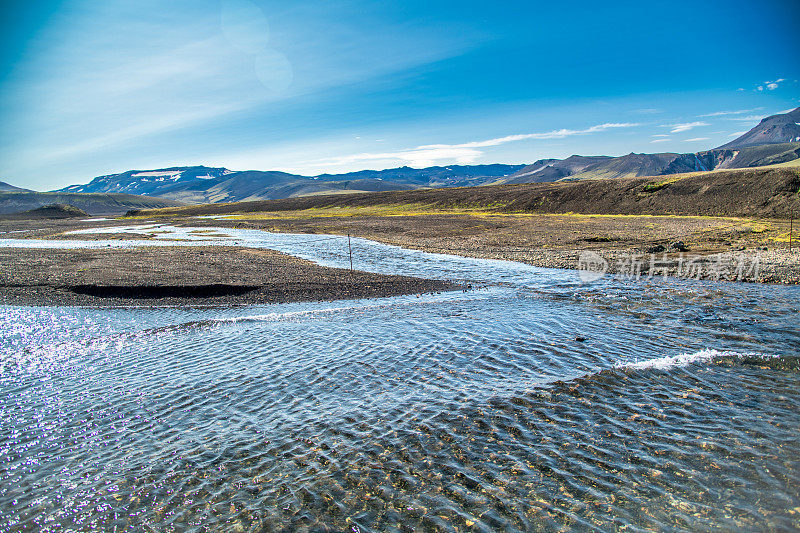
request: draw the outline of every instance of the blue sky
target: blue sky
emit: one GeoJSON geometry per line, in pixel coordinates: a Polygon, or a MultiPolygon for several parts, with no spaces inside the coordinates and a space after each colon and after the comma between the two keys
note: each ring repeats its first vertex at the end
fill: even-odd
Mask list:
{"type": "Polygon", "coordinates": [[[800,31],[800,3],[795,0],[603,2],[343,1],[178,0],[172,1],[30,0],[24,3],[0,3],[0,180],[42,191],[87,181],[94,176],[126,170],[197,164],[243,169],[277,169],[307,174],[402,166],[527,162],[577,153],[619,155],[632,152],[690,152],[717,146],[755,125],[764,116],[800,106],[800,31]]]}

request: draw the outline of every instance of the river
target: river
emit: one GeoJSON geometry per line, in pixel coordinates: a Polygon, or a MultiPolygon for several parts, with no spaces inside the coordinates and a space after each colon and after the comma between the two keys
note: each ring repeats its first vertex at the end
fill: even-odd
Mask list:
{"type": "MultiPolygon", "coordinates": [[[[3,307],[0,333],[0,530],[126,529],[263,531],[572,530],[790,530],[800,525],[800,290],[796,287],[671,279],[629,280],[609,277],[583,284],[574,271],[542,269],[518,263],[431,254],[353,238],[354,264],[360,270],[454,280],[471,284],[469,291],[381,299],[226,308],[113,308],[3,307]]],[[[166,226],[138,226],[128,232],[159,233],[157,240],[64,241],[0,240],[0,246],[46,246],[233,245],[271,248],[330,266],[349,267],[347,238],[223,229],[210,233],[166,226]]]]}

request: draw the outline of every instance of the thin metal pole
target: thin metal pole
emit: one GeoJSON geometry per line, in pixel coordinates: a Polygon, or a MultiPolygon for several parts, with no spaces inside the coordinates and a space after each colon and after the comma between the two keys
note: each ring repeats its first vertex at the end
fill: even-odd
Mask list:
{"type": "Polygon", "coordinates": [[[792,247],[793,225],[793,208],[790,212],[790,222],[789,243],[789,250],[791,253],[792,247]]]}
{"type": "Polygon", "coordinates": [[[349,251],[350,267],[350,271],[352,275],[353,269],[353,260],[352,255],[351,238],[349,232],[348,234],[348,247],[349,251]]]}

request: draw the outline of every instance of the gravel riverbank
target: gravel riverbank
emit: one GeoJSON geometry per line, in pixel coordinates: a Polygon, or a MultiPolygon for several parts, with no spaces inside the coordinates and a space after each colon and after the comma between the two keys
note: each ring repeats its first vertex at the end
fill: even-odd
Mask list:
{"type": "Polygon", "coordinates": [[[274,251],[227,247],[176,247],[161,248],[55,250],[0,248],[0,304],[13,305],[151,306],[164,305],[237,305],[386,297],[404,294],[427,293],[459,289],[449,282],[401,276],[391,276],[324,267],[274,251]]]}

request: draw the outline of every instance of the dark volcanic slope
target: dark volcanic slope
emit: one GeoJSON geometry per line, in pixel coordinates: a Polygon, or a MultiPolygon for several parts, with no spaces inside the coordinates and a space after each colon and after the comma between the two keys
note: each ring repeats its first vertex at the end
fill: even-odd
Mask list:
{"type": "Polygon", "coordinates": [[[92,215],[117,215],[122,214],[131,209],[162,208],[184,205],[183,203],[160,198],[155,198],[125,194],[91,194],[69,193],[17,192],[0,192],[0,214],[10,214],[28,211],[52,204],[68,204],[84,211],[92,215]]]}
{"type": "Polygon", "coordinates": [[[421,204],[436,208],[487,206],[503,212],[625,214],[667,214],[789,218],[790,211],[800,212],[800,169],[788,168],[747,169],[691,174],[670,180],[650,177],[609,180],[587,180],[567,182],[420,190],[378,193],[350,196],[321,196],[280,200],[197,206],[135,213],[144,216],[169,215],[205,215],[267,211],[299,210],[324,207],[365,207],[379,205],[421,204]]]}
{"type": "Polygon", "coordinates": [[[759,124],[743,135],[732,141],[719,147],[722,149],[738,149],[751,146],[792,142],[800,141],[800,107],[788,113],[773,115],[763,119],[759,124]]]}

